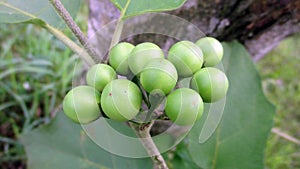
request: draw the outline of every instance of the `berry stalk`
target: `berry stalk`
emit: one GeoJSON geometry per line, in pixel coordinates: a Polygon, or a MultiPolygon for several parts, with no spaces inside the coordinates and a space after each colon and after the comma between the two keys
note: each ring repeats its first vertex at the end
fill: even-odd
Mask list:
{"type": "Polygon", "coordinates": [[[140,125],[135,123],[129,122],[129,123],[131,127],[139,138],[141,142],[145,148],[148,154],[151,158],[154,164],[154,169],[168,169],[167,165],[165,161],[155,144],[150,134],[150,130],[154,122],[155,121],[151,121],[150,123],[140,125]]]}

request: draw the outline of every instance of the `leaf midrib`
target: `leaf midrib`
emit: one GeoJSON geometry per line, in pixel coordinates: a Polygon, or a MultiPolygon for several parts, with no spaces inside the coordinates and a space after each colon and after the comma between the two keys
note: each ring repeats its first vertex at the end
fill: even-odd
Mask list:
{"type": "MultiPolygon", "coordinates": [[[[216,147],[214,153],[214,155],[212,163],[212,169],[216,169],[217,159],[219,151],[218,152],[219,148],[219,147],[222,141],[220,139],[221,130],[220,128],[221,124],[220,123],[217,129],[217,134],[216,143],[216,147]]],[[[232,57],[229,57],[228,62],[231,63],[232,57]]],[[[225,69],[225,74],[228,74],[229,69],[227,69],[226,71],[225,69]]],[[[224,109],[223,111],[225,111],[225,106],[224,109]]],[[[219,122],[222,123],[222,121],[219,122]]],[[[226,102],[225,105],[226,107],[226,102]]]]}
{"type": "Polygon", "coordinates": [[[215,148],[216,146],[214,153],[214,155],[212,163],[212,169],[215,169],[217,160],[219,147],[220,143],[220,128],[218,127],[216,132],[217,132],[216,144],[215,148]]]}
{"type": "Polygon", "coordinates": [[[37,17],[25,11],[15,7],[15,6],[10,5],[9,3],[1,2],[0,1],[0,6],[2,3],[2,5],[12,9],[27,16],[33,18],[31,19],[36,19],[37,17]]]}

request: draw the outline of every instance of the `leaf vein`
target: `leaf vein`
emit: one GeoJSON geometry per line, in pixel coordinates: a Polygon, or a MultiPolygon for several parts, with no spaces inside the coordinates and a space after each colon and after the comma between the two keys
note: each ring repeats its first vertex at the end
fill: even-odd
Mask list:
{"type": "Polygon", "coordinates": [[[31,19],[36,19],[37,17],[27,12],[16,7],[11,5],[11,4],[3,2],[0,2],[0,5],[2,5],[12,9],[27,16],[33,18],[31,19]]]}

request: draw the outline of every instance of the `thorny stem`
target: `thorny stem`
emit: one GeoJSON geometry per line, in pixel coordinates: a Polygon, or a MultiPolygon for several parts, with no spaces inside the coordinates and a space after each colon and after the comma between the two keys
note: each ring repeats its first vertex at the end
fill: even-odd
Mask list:
{"type": "Polygon", "coordinates": [[[167,165],[164,159],[160,153],[152,138],[150,134],[150,130],[154,122],[154,121],[149,122],[151,123],[143,124],[138,124],[130,122],[129,123],[131,127],[139,138],[141,142],[145,148],[148,154],[151,158],[154,164],[154,169],[168,169],[167,165]]]}
{"type": "Polygon", "coordinates": [[[100,58],[96,56],[98,55],[97,54],[90,44],[86,41],[88,41],[84,34],[82,32],[78,25],[75,22],[72,17],[61,2],[60,0],[49,0],[55,9],[59,14],[64,21],[65,21],[67,25],[78,40],[85,49],[90,56],[96,63],[99,62],[100,58]]]}

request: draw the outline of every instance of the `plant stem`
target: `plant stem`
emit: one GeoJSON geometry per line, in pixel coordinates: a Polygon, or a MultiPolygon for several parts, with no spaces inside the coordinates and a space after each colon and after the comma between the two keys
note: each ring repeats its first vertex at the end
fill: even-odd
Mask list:
{"type": "MultiPolygon", "coordinates": [[[[118,43],[120,39],[123,28],[124,22],[122,19],[122,17],[120,17],[117,23],[112,39],[109,49],[110,49],[118,43]]],[[[109,58],[108,55],[103,59],[104,63],[107,63],[109,58]]]]}
{"type": "Polygon", "coordinates": [[[298,145],[300,145],[300,140],[292,136],[288,135],[288,134],[281,131],[280,130],[279,128],[272,128],[271,132],[278,135],[279,136],[285,139],[298,145]]]}
{"type": "Polygon", "coordinates": [[[92,65],[96,63],[94,61],[90,56],[84,49],[79,46],[69,38],[63,33],[57,29],[47,24],[46,24],[42,26],[60,40],[67,46],[73,50],[76,53],[89,65],[92,65]]]}
{"type": "MultiPolygon", "coordinates": [[[[132,122],[128,121],[130,126],[138,137],[145,148],[148,154],[151,158],[154,164],[154,168],[157,169],[168,169],[168,168],[164,159],[160,153],[152,138],[150,134],[150,130],[154,122],[154,121],[149,122],[151,123],[143,124],[139,124],[132,122]]],[[[131,1],[132,0],[127,0],[125,7],[123,8],[120,16],[115,29],[110,46],[110,49],[118,43],[120,39],[124,24],[123,20],[127,9],[131,1]]],[[[107,64],[109,57],[108,59],[108,56],[103,59],[105,64],[106,62],[107,64]]]]}
{"type": "Polygon", "coordinates": [[[65,21],[67,25],[78,40],[85,49],[87,52],[93,59],[96,63],[100,61],[100,59],[101,58],[97,57],[97,54],[90,44],[89,44],[87,39],[79,27],[75,22],[72,17],[62,4],[60,0],[49,0],[55,9],[59,14],[64,21],[65,21]]]}
{"type": "Polygon", "coordinates": [[[143,124],[138,124],[130,122],[129,123],[131,127],[139,138],[141,142],[145,148],[148,154],[151,158],[154,164],[154,169],[168,169],[167,165],[164,159],[160,153],[152,138],[150,134],[150,130],[154,122],[154,121],[149,122],[151,123],[143,124]]]}
{"type": "MultiPolygon", "coordinates": [[[[123,20],[127,9],[131,1],[132,0],[127,0],[125,7],[122,9],[121,14],[119,18],[114,32],[110,46],[110,48],[108,49],[110,49],[117,44],[120,40],[121,35],[123,28],[124,22],[123,20]]],[[[104,63],[107,63],[109,58],[108,55],[104,57],[103,60],[104,63]]]]}
{"type": "Polygon", "coordinates": [[[9,144],[14,144],[19,145],[22,144],[17,141],[13,140],[13,139],[0,136],[0,142],[8,143],[9,144]]]}

